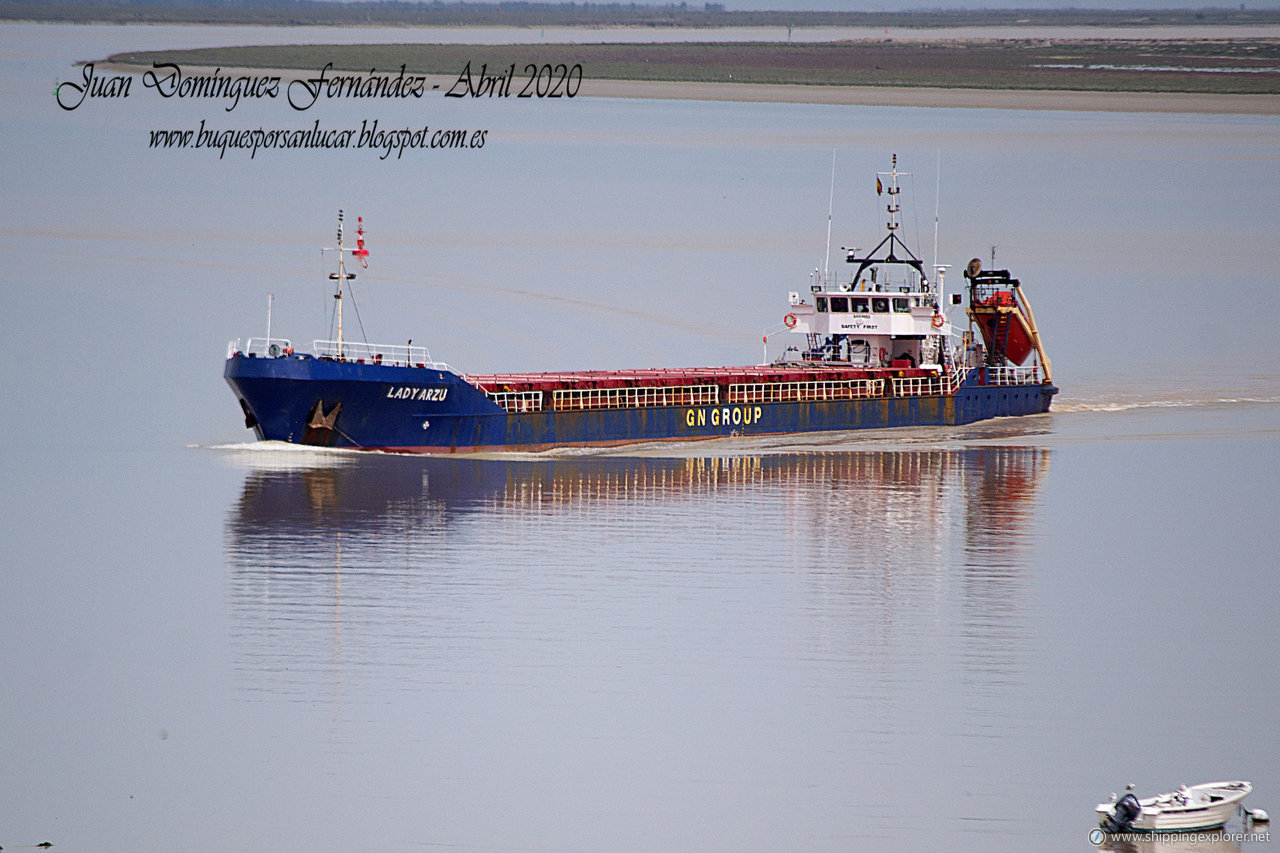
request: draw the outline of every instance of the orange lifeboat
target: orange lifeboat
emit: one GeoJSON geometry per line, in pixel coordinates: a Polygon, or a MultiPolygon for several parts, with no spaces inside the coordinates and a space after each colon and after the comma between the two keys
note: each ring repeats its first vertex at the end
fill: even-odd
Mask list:
{"type": "Polygon", "coordinates": [[[971,288],[969,315],[982,334],[990,364],[999,364],[1006,360],[1020,367],[1037,348],[1036,333],[1029,309],[1022,304],[1020,282],[1011,278],[1007,270],[982,270],[978,259],[973,259],[964,271],[971,288]]]}

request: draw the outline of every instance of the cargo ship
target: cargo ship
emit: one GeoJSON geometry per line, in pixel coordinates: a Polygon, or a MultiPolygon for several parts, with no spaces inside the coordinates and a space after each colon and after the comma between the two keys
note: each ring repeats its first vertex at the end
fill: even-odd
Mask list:
{"type": "Polygon", "coordinates": [[[845,250],[852,273],[814,271],[808,292],[790,291],[782,320],[773,331],[795,341],[774,361],[752,366],[489,374],[468,374],[431,359],[426,347],[345,341],[342,323],[343,292],[356,274],[347,271],[347,255],[368,265],[364,223],[358,220],[356,248],[344,247],[342,217],[339,213],[335,299],[336,339],[314,341],[310,352],[295,351],[290,339],[268,336],[229,343],[224,374],[257,438],[316,446],[410,453],[525,451],[896,427],[963,425],[987,419],[1045,413],[1058,390],[1025,292],[1007,270],[985,270],[977,258],[966,264],[966,327],[954,327],[948,315],[965,302],[963,292],[945,293],[945,266],[935,266],[936,283],[899,235],[899,173],[895,154],[891,171],[877,174],[876,192],[887,197],[887,234],[871,251],[845,250]]]}

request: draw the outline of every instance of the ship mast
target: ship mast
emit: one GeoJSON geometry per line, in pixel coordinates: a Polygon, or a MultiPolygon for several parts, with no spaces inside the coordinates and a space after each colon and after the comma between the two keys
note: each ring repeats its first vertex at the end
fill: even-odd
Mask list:
{"type": "Polygon", "coordinates": [[[896,152],[892,157],[892,170],[889,174],[890,180],[890,185],[886,192],[889,197],[889,202],[886,208],[890,215],[890,220],[887,224],[887,228],[891,233],[895,232],[898,226],[897,215],[900,211],[898,197],[900,190],[898,184],[897,159],[896,152]]]}
{"type": "Polygon", "coordinates": [[[354,274],[348,275],[345,271],[343,243],[343,212],[340,208],[338,212],[337,242],[338,266],[338,272],[329,274],[329,279],[336,282],[336,291],[333,298],[337,300],[336,307],[337,329],[337,356],[340,360],[343,356],[343,308],[342,299],[344,282],[354,278],[354,274]]]}
{"type": "Polygon", "coordinates": [[[911,267],[919,277],[920,286],[924,289],[928,289],[928,277],[923,268],[923,263],[896,234],[899,224],[898,215],[900,211],[900,189],[898,181],[899,176],[909,176],[913,173],[902,173],[897,171],[897,158],[895,153],[892,159],[892,170],[888,172],[877,172],[876,183],[877,196],[888,194],[889,202],[886,209],[890,217],[887,225],[888,233],[875,248],[864,256],[859,256],[853,251],[846,258],[847,263],[855,263],[859,265],[854,276],[854,282],[862,282],[863,271],[875,264],[901,264],[911,267]],[[900,248],[905,257],[900,257],[895,254],[895,247],[900,248]],[[881,179],[883,177],[889,178],[889,186],[885,187],[881,179]],[[886,254],[882,257],[876,256],[884,248],[886,254]]]}
{"type": "MultiPolygon", "coordinates": [[[[336,282],[336,290],[334,297],[337,302],[336,309],[337,331],[337,356],[340,360],[343,356],[343,283],[355,279],[356,273],[346,273],[343,240],[343,228],[344,214],[341,208],[338,212],[337,242],[338,264],[338,272],[329,274],[329,279],[336,282]]],[[[364,233],[362,217],[358,217],[357,240],[357,248],[351,251],[354,257],[358,257],[366,268],[369,252],[364,246],[364,233]]]]}

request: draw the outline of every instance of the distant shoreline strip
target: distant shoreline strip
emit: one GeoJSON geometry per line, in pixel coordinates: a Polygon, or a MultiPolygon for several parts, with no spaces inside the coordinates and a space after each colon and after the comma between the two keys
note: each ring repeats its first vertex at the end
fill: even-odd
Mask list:
{"type": "Polygon", "coordinates": [[[1280,95],[1076,91],[1072,90],[974,89],[923,87],[822,86],[818,85],[592,80],[583,83],[582,96],[604,97],[879,106],[982,109],[1088,111],[1154,113],[1280,115],[1280,95]]]}
{"type": "MultiPolygon", "coordinates": [[[[856,86],[789,84],[624,80],[599,78],[583,80],[580,97],[865,106],[1019,110],[1045,110],[1136,113],[1165,113],[1239,115],[1280,115],[1280,94],[1224,94],[1160,92],[1112,92],[1063,90],[993,89],[890,86],[856,86]]],[[[279,74],[285,79],[304,78],[310,73],[298,69],[222,68],[226,74],[279,74]]],[[[106,71],[141,74],[149,67],[103,60],[97,65],[106,71]]],[[[427,75],[427,79],[447,90],[456,80],[455,76],[427,75]]]]}

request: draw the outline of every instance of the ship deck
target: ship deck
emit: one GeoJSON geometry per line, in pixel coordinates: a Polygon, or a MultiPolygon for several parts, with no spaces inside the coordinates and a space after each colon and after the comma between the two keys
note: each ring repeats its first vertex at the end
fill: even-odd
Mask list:
{"type": "Polygon", "coordinates": [[[845,381],[895,378],[921,378],[938,376],[938,369],[913,367],[904,362],[900,365],[879,368],[841,364],[818,363],[787,365],[741,366],[687,368],[662,368],[619,370],[599,370],[533,373],[467,374],[467,380],[486,392],[509,391],[538,391],[589,388],[666,387],[678,386],[845,381]]]}
{"type": "Polygon", "coordinates": [[[885,368],[824,363],[754,366],[592,371],[544,373],[467,375],[465,379],[508,412],[523,413],[550,410],[556,411],[634,408],[660,406],[695,406],[835,400],[879,397],[887,393],[920,395],[952,393],[959,382],[959,374],[943,375],[935,367],[917,368],[904,361],[885,368]]]}

